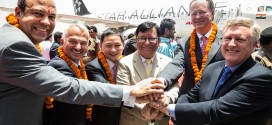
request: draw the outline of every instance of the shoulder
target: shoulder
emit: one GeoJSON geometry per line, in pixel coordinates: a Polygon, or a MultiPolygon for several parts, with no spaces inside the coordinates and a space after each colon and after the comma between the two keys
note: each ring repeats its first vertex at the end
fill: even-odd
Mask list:
{"type": "Polygon", "coordinates": [[[100,63],[98,59],[99,58],[95,58],[95,59],[85,65],[86,70],[92,69],[96,69],[100,68],[100,63]]]}
{"type": "Polygon", "coordinates": [[[56,56],[48,62],[48,65],[54,67],[54,68],[57,67],[62,67],[67,66],[67,64],[64,60],[57,56],[56,56]]]}
{"type": "Polygon", "coordinates": [[[138,51],[137,50],[133,53],[128,55],[121,58],[119,62],[122,63],[132,62],[134,60],[132,59],[136,57],[135,56],[138,51]]]}
{"type": "Polygon", "coordinates": [[[165,55],[158,52],[156,52],[156,54],[157,58],[162,60],[165,61],[170,62],[172,59],[169,57],[165,55]]]}

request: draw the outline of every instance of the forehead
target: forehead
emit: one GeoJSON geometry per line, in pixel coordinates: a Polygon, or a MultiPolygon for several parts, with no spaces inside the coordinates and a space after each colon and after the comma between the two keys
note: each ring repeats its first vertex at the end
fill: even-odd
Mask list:
{"type": "Polygon", "coordinates": [[[51,9],[49,10],[54,12],[56,11],[56,7],[54,2],[52,1],[54,0],[26,0],[26,7],[29,8],[36,8],[47,9],[51,9]]]}
{"type": "Polygon", "coordinates": [[[228,30],[227,28],[225,32],[223,32],[224,36],[230,35],[241,36],[246,36],[248,39],[251,35],[251,31],[248,27],[242,26],[232,26],[228,28],[228,30]]]}
{"type": "Polygon", "coordinates": [[[141,30],[138,34],[138,36],[150,36],[157,37],[158,36],[156,28],[155,29],[154,27],[144,32],[141,32],[141,30]]]}
{"type": "Polygon", "coordinates": [[[105,36],[103,41],[101,41],[101,44],[106,44],[114,42],[115,43],[122,43],[122,41],[119,34],[113,34],[105,36]]]}
{"type": "Polygon", "coordinates": [[[74,36],[83,37],[87,39],[88,39],[88,32],[84,31],[86,30],[80,29],[80,28],[76,26],[74,26],[70,27],[67,31],[67,36],[66,34],[67,37],[74,36]]]}

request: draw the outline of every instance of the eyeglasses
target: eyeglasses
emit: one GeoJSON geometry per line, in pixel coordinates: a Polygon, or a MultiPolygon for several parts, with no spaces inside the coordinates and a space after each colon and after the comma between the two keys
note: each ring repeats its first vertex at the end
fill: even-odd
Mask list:
{"type": "Polygon", "coordinates": [[[139,37],[137,37],[137,40],[140,42],[144,42],[148,39],[149,42],[154,42],[159,38],[152,38],[154,37],[149,38],[139,37]]]}

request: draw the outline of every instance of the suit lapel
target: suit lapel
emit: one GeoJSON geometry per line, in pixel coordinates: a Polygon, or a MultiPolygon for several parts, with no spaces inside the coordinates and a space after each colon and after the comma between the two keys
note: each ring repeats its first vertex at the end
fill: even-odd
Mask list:
{"type": "Polygon", "coordinates": [[[159,61],[163,58],[157,54],[155,54],[155,57],[152,64],[153,66],[152,67],[152,71],[151,76],[156,77],[157,77],[160,70],[159,66],[160,67],[161,67],[159,62],[161,62],[159,61]]]}
{"type": "Polygon", "coordinates": [[[133,56],[133,66],[136,72],[140,78],[141,79],[143,79],[148,78],[148,77],[146,73],[145,69],[140,56],[138,52],[137,50],[133,56]]]}
{"type": "Polygon", "coordinates": [[[215,39],[212,45],[209,53],[208,56],[206,64],[206,67],[208,63],[209,64],[212,59],[216,54],[219,50],[220,51],[219,47],[220,49],[222,42],[221,44],[222,35],[220,31],[217,31],[217,34],[215,39]]]}
{"type": "Polygon", "coordinates": [[[237,82],[236,81],[242,77],[246,71],[250,69],[250,68],[254,66],[255,62],[251,57],[250,58],[246,60],[243,64],[234,71],[230,77],[230,79],[227,79],[225,84],[224,85],[221,90],[219,90],[217,95],[220,96],[223,94],[227,93],[230,89],[236,86],[237,86],[237,82]]]}
{"type": "MultiPolygon", "coordinates": [[[[212,81],[205,81],[210,83],[208,86],[207,91],[205,96],[206,97],[204,98],[209,100],[213,98],[213,94],[215,89],[221,73],[222,72],[225,65],[225,63],[223,60],[222,63],[217,67],[213,69],[216,69],[212,71],[213,76],[211,80],[212,81]]],[[[209,73],[211,73],[210,71],[209,73]]]]}

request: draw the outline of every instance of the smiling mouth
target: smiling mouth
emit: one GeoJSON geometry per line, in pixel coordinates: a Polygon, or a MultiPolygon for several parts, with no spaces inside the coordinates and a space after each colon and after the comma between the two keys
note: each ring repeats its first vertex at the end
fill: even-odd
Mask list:
{"type": "Polygon", "coordinates": [[[42,32],[46,32],[48,30],[45,29],[36,27],[35,29],[36,29],[42,32]]]}

